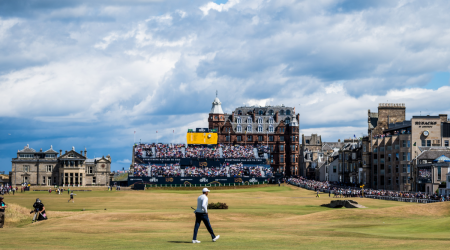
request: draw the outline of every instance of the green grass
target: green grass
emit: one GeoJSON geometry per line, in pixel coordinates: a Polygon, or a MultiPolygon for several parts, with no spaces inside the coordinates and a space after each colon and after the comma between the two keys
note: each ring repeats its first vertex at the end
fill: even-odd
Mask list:
{"type": "Polygon", "coordinates": [[[203,224],[200,229],[198,239],[203,243],[196,245],[191,244],[194,221],[194,215],[190,207],[195,207],[199,191],[190,191],[186,190],[106,191],[78,192],[74,203],[68,203],[67,191],[64,195],[49,194],[45,192],[29,192],[4,197],[7,204],[13,203],[26,208],[17,212],[18,219],[7,222],[0,235],[2,249],[194,249],[382,249],[447,249],[450,244],[450,203],[426,204],[417,204],[354,198],[368,209],[332,209],[319,206],[332,200],[326,194],[317,199],[314,192],[290,186],[273,186],[247,189],[212,190],[209,196],[209,202],[225,202],[229,206],[229,210],[211,210],[209,216],[215,233],[222,236],[218,242],[213,243],[203,224]],[[29,211],[36,198],[40,198],[45,205],[50,219],[42,222],[31,224],[31,215],[24,218],[24,211],[29,211]]]}

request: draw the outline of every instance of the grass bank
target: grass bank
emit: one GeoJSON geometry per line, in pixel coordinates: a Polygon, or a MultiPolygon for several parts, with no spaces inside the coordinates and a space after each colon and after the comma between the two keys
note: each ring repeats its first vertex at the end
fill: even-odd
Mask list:
{"type": "MultiPolygon", "coordinates": [[[[4,197],[7,204],[16,204],[25,210],[19,210],[16,222],[7,220],[7,226],[1,230],[2,244],[2,249],[193,249],[295,249],[448,249],[450,242],[450,203],[414,204],[370,199],[352,198],[368,209],[333,209],[319,206],[333,200],[327,196],[315,197],[315,192],[285,185],[287,186],[269,186],[241,189],[213,189],[209,196],[209,202],[225,202],[230,208],[226,210],[211,210],[209,215],[214,231],[222,236],[218,242],[212,243],[203,224],[200,229],[198,239],[203,243],[196,245],[191,244],[194,216],[190,207],[195,206],[200,190],[187,190],[155,189],[147,191],[97,191],[76,193],[75,203],[67,203],[68,195],[40,194],[29,192],[4,197]],[[33,224],[21,224],[23,220],[20,216],[26,216],[36,198],[40,198],[46,206],[49,220],[33,224]]],[[[31,214],[28,219],[31,223],[31,214]]]]}

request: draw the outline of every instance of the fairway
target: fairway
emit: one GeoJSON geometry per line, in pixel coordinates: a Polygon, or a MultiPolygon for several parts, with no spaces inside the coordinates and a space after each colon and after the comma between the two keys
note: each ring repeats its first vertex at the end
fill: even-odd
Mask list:
{"type": "Polygon", "coordinates": [[[320,198],[315,198],[315,192],[286,185],[246,189],[216,190],[212,187],[208,202],[225,202],[229,206],[229,210],[210,210],[209,215],[214,232],[222,237],[213,243],[203,223],[200,228],[198,238],[203,243],[195,245],[191,243],[194,224],[194,215],[191,206],[196,207],[196,198],[202,191],[174,191],[168,190],[148,191],[106,191],[78,192],[74,203],[68,203],[67,191],[62,195],[49,194],[45,192],[28,192],[24,194],[6,195],[5,201],[8,205],[15,204],[28,208],[21,210],[24,218],[37,197],[45,204],[49,220],[31,224],[31,214],[27,219],[12,223],[7,221],[6,227],[1,230],[2,249],[196,249],[384,249],[448,249],[450,245],[450,203],[417,204],[353,198],[368,209],[333,209],[319,206],[330,201],[329,195],[322,194],[320,198]]]}

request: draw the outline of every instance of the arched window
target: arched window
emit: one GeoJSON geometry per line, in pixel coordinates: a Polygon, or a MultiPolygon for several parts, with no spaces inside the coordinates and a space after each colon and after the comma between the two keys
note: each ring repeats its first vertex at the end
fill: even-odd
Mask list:
{"type": "Polygon", "coordinates": [[[242,132],[242,128],[241,125],[238,125],[236,128],[237,133],[238,132],[242,132]]]}
{"type": "Polygon", "coordinates": [[[252,132],[252,125],[248,125],[247,128],[247,132],[252,132]]]}
{"type": "Polygon", "coordinates": [[[273,125],[270,125],[269,128],[269,132],[273,133],[274,132],[274,128],[273,125]]]}
{"type": "Polygon", "coordinates": [[[263,126],[262,125],[258,125],[258,132],[263,132],[263,126]]]}
{"type": "Polygon", "coordinates": [[[285,115],[285,111],[284,110],[280,110],[279,114],[281,115],[285,115]]]}
{"type": "Polygon", "coordinates": [[[274,121],[273,117],[270,117],[269,120],[269,124],[273,124],[274,122],[274,121]]]}
{"type": "Polygon", "coordinates": [[[239,109],[237,113],[239,114],[237,115],[242,115],[242,111],[240,110],[239,109]]]}
{"type": "Polygon", "coordinates": [[[286,110],[286,115],[291,115],[291,111],[290,110],[286,110]]]}
{"type": "Polygon", "coordinates": [[[262,124],[263,123],[263,119],[264,118],[260,117],[258,119],[258,124],[262,124]]]}
{"type": "Polygon", "coordinates": [[[252,123],[252,118],[250,117],[247,118],[247,123],[252,123]]]}
{"type": "Polygon", "coordinates": [[[236,120],[237,125],[238,124],[242,123],[242,121],[241,117],[237,117],[236,120]]]}
{"type": "Polygon", "coordinates": [[[290,118],[286,118],[285,120],[285,124],[290,124],[290,118]]]}
{"type": "Polygon", "coordinates": [[[274,111],[273,110],[269,110],[269,114],[267,115],[274,115],[274,111]]]}
{"type": "Polygon", "coordinates": [[[264,113],[263,110],[259,110],[258,114],[261,115],[265,114],[264,113]]]}

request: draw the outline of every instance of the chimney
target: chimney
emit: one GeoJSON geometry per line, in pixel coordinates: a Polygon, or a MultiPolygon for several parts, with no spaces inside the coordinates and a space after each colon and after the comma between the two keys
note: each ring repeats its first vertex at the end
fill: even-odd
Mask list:
{"type": "Polygon", "coordinates": [[[81,149],[80,154],[81,155],[83,155],[83,151],[81,149]]]}
{"type": "Polygon", "coordinates": [[[439,115],[441,122],[447,122],[448,118],[447,120],[447,114],[439,114],[439,115]]]}
{"type": "Polygon", "coordinates": [[[60,150],[60,156],[62,156],[62,150],[60,150]]]}
{"type": "Polygon", "coordinates": [[[87,159],[87,152],[86,147],[84,151],[84,155],[87,159]]]}
{"type": "Polygon", "coordinates": [[[340,138],[339,140],[338,138],[338,142],[341,142],[340,138]]]}
{"type": "Polygon", "coordinates": [[[66,155],[68,151],[66,149],[65,151],[66,155]]]}

